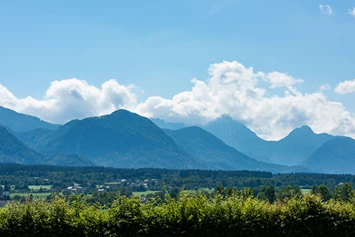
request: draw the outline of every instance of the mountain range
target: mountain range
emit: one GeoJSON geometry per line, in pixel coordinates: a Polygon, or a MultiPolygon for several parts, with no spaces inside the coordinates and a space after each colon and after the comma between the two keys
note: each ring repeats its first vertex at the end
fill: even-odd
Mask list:
{"type": "MultiPolygon", "coordinates": [[[[227,116],[222,116],[222,117],[202,127],[205,130],[213,134],[225,143],[243,153],[260,161],[270,163],[291,166],[304,165],[306,160],[324,143],[335,138],[336,137],[325,133],[319,134],[314,133],[312,129],[308,126],[302,126],[293,130],[284,138],[278,141],[266,141],[259,137],[247,127],[241,123],[235,121],[231,118],[227,116]]],[[[173,123],[164,123],[159,120],[160,127],[168,129],[172,129],[177,126],[173,123]]],[[[157,122],[154,118],[152,122],[157,122]]],[[[183,126],[178,123],[178,127],[183,126]]]]}
{"type": "Polygon", "coordinates": [[[54,154],[59,153],[72,154],[80,154],[90,158],[97,165],[131,168],[149,167],[162,168],[177,168],[182,169],[197,168],[206,169],[210,168],[209,164],[203,162],[187,153],[174,143],[172,139],[164,133],[161,129],[148,119],[125,110],[119,110],[107,116],[86,118],[82,120],[73,120],[53,131],[50,130],[38,129],[28,132],[18,133],[18,137],[34,149],[46,154],[54,154]]]}
{"type": "Polygon", "coordinates": [[[55,125],[42,121],[35,117],[17,113],[6,108],[0,107],[1,140],[0,149],[0,162],[6,162],[31,164],[97,165],[115,167],[135,168],[146,167],[183,169],[263,170],[274,172],[313,172],[336,173],[355,173],[355,140],[347,137],[337,137],[327,134],[315,134],[308,125],[297,128],[284,138],[278,141],[266,141],[259,137],[246,126],[226,116],[220,118],[202,127],[188,127],[181,123],[168,123],[160,119],[149,119],[125,110],[119,110],[104,116],[71,121],[63,125],[55,125]]]}
{"type": "Polygon", "coordinates": [[[177,144],[190,154],[201,159],[207,163],[212,165],[215,169],[234,170],[266,170],[277,173],[278,172],[305,172],[306,169],[299,167],[291,167],[267,163],[255,160],[240,152],[236,149],[228,145],[212,134],[201,128],[196,126],[188,127],[177,130],[173,130],[163,129],[165,133],[169,135],[177,144]]]}

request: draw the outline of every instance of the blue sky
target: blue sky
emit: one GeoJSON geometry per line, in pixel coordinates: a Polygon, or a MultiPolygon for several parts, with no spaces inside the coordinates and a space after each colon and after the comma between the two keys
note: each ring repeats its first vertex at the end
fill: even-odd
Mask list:
{"type": "MultiPolygon", "coordinates": [[[[255,72],[280,72],[305,81],[296,85],[298,91],[303,94],[317,92],[322,84],[328,84],[331,89],[322,92],[330,102],[340,102],[353,119],[355,110],[355,93],[340,94],[333,92],[337,85],[344,81],[355,79],[355,17],[349,13],[355,6],[355,1],[345,0],[320,1],[306,0],[258,0],[214,1],[210,0],[198,1],[89,1],[68,1],[23,1],[0,1],[0,84],[19,99],[29,96],[42,101],[52,81],[73,78],[78,78],[97,88],[110,79],[116,79],[120,85],[135,85],[134,93],[139,104],[153,95],[168,99],[184,91],[191,91],[192,85],[191,78],[206,81],[210,76],[208,72],[210,65],[227,61],[237,61],[247,68],[253,67],[255,72]]],[[[269,89],[265,81],[260,80],[259,86],[265,84],[266,94],[283,96],[285,88],[269,89]]],[[[13,107],[22,112],[26,112],[41,116],[37,111],[18,105],[13,107]]],[[[284,131],[300,124],[287,125],[284,131]]],[[[7,105],[4,98],[0,104],[7,105]]],[[[241,117],[236,120],[245,121],[241,117]]]]}

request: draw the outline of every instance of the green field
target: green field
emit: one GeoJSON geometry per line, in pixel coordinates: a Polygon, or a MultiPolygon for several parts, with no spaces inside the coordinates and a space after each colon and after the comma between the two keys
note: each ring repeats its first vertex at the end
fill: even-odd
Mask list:
{"type": "MultiPolygon", "coordinates": [[[[140,196],[149,194],[153,194],[161,191],[163,190],[150,191],[152,190],[146,190],[148,191],[138,192],[133,192],[133,195],[136,196],[140,196]]],[[[206,192],[210,193],[214,191],[214,189],[204,188],[200,188],[202,189],[198,189],[202,191],[208,191],[206,192]]],[[[196,190],[185,190],[183,191],[187,194],[189,194],[193,193],[193,194],[197,192],[196,190]]]]}
{"type": "Polygon", "coordinates": [[[122,182],[105,182],[105,185],[117,185],[121,183],[122,182]]]}
{"type": "Polygon", "coordinates": [[[133,195],[136,196],[140,196],[149,194],[153,194],[158,192],[160,191],[155,191],[147,190],[149,191],[139,192],[133,192],[133,195]]]}
{"type": "Polygon", "coordinates": [[[50,195],[52,194],[50,192],[46,192],[44,193],[12,193],[10,194],[10,198],[14,198],[15,195],[18,195],[22,197],[26,197],[32,194],[33,197],[36,198],[45,198],[50,195]]]}
{"type": "Polygon", "coordinates": [[[50,190],[51,189],[51,185],[28,185],[29,189],[32,190],[39,190],[42,186],[42,189],[45,189],[50,190]]]}
{"type": "Polygon", "coordinates": [[[311,189],[301,189],[301,191],[303,195],[308,194],[311,192],[311,189]]]}

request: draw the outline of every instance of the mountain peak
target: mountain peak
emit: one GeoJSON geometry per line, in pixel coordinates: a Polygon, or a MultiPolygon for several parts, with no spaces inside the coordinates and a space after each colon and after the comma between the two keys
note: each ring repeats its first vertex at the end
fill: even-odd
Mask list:
{"type": "Polygon", "coordinates": [[[129,115],[134,115],[132,114],[137,115],[139,114],[135,114],[127,110],[123,109],[119,109],[115,111],[108,115],[115,116],[123,116],[127,115],[127,116],[129,115]]]}
{"type": "Polygon", "coordinates": [[[110,114],[123,113],[127,113],[131,114],[133,113],[128,110],[124,109],[118,109],[114,111],[110,114]]]}
{"type": "Polygon", "coordinates": [[[313,135],[315,134],[313,130],[307,125],[303,125],[303,126],[296,128],[290,132],[288,136],[284,138],[284,139],[288,137],[292,137],[296,136],[296,137],[309,135],[313,135]]]}
{"type": "Polygon", "coordinates": [[[202,127],[206,129],[206,130],[214,134],[216,130],[217,131],[231,133],[233,133],[233,136],[237,134],[239,134],[243,136],[253,137],[253,138],[257,137],[256,133],[252,131],[246,126],[240,122],[237,121],[227,115],[223,115],[205,126],[202,127]]]}
{"type": "Polygon", "coordinates": [[[235,127],[243,127],[244,129],[245,125],[239,122],[238,122],[228,115],[222,115],[222,116],[214,121],[214,122],[218,122],[226,125],[231,125],[235,127]]]}
{"type": "Polygon", "coordinates": [[[298,128],[294,129],[294,131],[306,133],[314,133],[314,132],[311,127],[307,125],[304,125],[298,128]]]}
{"type": "Polygon", "coordinates": [[[308,130],[313,131],[310,126],[306,125],[302,125],[299,129],[304,130],[308,130]]]}

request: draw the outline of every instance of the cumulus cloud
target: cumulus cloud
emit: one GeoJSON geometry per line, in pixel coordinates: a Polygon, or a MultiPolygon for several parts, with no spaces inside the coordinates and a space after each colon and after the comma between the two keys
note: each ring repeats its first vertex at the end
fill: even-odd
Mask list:
{"type": "Polygon", "coordinates": [[[324,5],[320,4],[319,7],[319,9],[322,14],[330,15],[334,14],[333,13],[332,9],[330,5],[324,5]]]}
{"type": "MultiPolygon", "coordinates": [[[[139,104],[138,111],[150,117],[159,117],[171,122],[184,122],[188,124],[201,123],[206,123],[217,118],[222,115],[229,115],[236,120],[245,124],[263,138],[270,139],[278,139],[283,137],[296,127],[306,124],[311,126],[317,132],[328,132],[334,134],[355,136],[355,115],[349,112],[339,103],[329,101],[323,93],[319,92],[303,94],[290,85],[301,79],[269,80],[272,85],[281,85],[285,87],[285,92],[283,96],[273,95],[269,96],[265,89],[257,85],[260,79],[265,80],[265,76],[270,74],[261,72],[255,72],[253,68],[247,68],[237,62],[224,62],[211,65],[209,71],[210,77],[206,82],[195,79],[192,81],[194,85],[191,91],[178,94],[170,100],[159,97],[149,98],[146,102],[139,104]],[[280,81],[293,83],[275,83],[280,81]]],[[[273,73],[270,78],[287,78],[281,73],[273,73]]]]}
{"type": "Polygon", "coordinates": [[[336,87],[334,91],[339,94],[344,94],[355,93],[355,79],[351,80],[349,80],[339,83],[337,87],[336,87]]]}
{"type": "Polygon", "coordinates": [[[107,114],[119,108],[124,108],[148,117],[158,117],[170,122],[183,122],[190,125],[205,124],[218,118],[223,115],[229,115],[234,119],[245,124],[263,138],[273,140],[282,138],[295,128],[304,125],[309,125],[317,132],[326,132],[338,135],[346,135],[355,137],[355,115],[346,110],[341,103],[329,101],[322,91],[311,93],[301,93],[294,85],[304,80],[294,78],[290,75],[278,72],[257,72],[251,67],[247,67],[236,61],[231,62],[225,61],[220,63],[212,64],[208,70],[209,78],[204,81],[195,78],[191,80],[192,86],[191,90],[181,92],[169,99],[158,96],[152,96],[141,102],[137,102],[133,86],[122,86],[115,80],[110,80],[102,84],[101,88],[97,88],[82,80],[72,79],[52,82],[42,101],[30,97],[24,98],[17,98],[3,86],[0,87],[0,104],[18,111],[34,115],[51,122],[64,122],[71,119],[97,115],[107,114]],[[270,88],[280,87],[284,89],[284,95],[272,94],[273,90],[261,86],[259,82],[267,82],[270,88]]]}
{"type": "Polygon", "coordinates": [[[265,81],[267,81],[271,84],[270,87],[271,88],[284,87],[289,87],[297,83],[300,83],[305,82],[301,79],[296,79],[284,73],[276,72],[270,72],[272,73],[268,73],[263,77],[265,81]]]}
{"type": "Polygon", "coordinates": [[[349,10],[349,14],[354,17],[355,17],[355,7],[349,10]]]}
{"type": "Polygon", "coordinates": [[[132,91],[132,86],[125,86],[121,85],[115,80],[109,80],[102,84],[101,88],[90,85],[84,80],[79,80],[74,78],[58,81],[53,81],[46,92],[44,99],[40,100],[31,97],[21,98],[17,98],[9,91],[5,87],[0,85],[0,105],[13,109],[20,112],[40,117],[41,119],[55,123],[63,123],[73,119],[80,119],[90,116],[94,116],[106,114],[120,108],[134,109],[137,104],[136,96],[132,91]]]}

